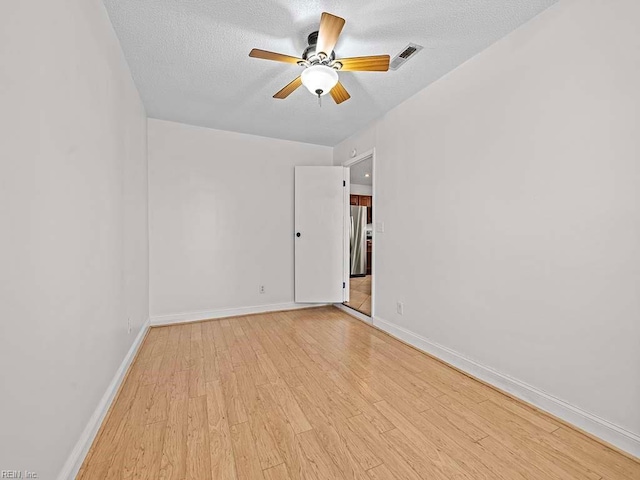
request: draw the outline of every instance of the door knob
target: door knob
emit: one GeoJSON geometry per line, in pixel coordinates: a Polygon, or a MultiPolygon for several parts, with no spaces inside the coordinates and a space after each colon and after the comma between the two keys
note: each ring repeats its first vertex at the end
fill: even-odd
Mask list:
{"type": "Polygon", "coordinates": [[[300,237],[301,235],[300,231],[299,233],[298,231],[296,234],[296,237],[300,237]]]}

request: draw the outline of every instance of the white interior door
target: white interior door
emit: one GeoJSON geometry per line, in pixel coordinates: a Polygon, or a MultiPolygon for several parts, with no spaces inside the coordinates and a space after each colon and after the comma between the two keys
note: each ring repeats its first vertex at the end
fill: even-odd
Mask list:
{"type": "Polygon", "coordinates": [[[343,167],[295,167],[295,301],[302,303],[339,303],[343,302],[344,278],[344,227],[345,223],[344,214],[345,184],[343,167]]]}

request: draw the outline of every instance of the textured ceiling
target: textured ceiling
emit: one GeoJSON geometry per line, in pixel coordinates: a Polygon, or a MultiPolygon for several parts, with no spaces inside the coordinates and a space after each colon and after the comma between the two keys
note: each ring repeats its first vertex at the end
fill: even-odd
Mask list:
{"type": "Polygon", "coordinates": [[[353,184],[365,185],[372,186],[373,177],[372,174],[372,169],[373,163],[371,157],[355,164],[350,167],[350,182],[353,184]],[[369,173],[369,177],[364,176],[369,173]]]}
{"type": "Polygon", "coordinates": [[[325,145],[335,145],[499,39],[549,6],[557,0],[342,0],[104,0],[111,19],[150,117],[227,130],[325,145]],[[319,109],[317,99],[302,87],[285,100],[275,100],[271,96],[301,73],[301,66],[249,58],[248,53],[253,47],[298,56],[305,50],[307,34],[317,29],[322,10],[346,18],[346,24],[335,50],[338,57],[384,54],[394,56],[411,41],[426,47],[395,72],[342,72],[339,77],[353,98],[338,106],[327,96],[319,109]]]}

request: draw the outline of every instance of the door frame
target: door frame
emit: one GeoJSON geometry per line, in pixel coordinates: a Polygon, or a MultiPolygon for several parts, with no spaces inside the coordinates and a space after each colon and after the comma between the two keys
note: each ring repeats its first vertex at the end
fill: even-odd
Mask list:
{"type": "MultiPolygon", "coordinates": [[[[372,173],[373,177],[372,184],[372,207],[373,211],[372,218],[372,257],[371,274],[372,278],[371,301],[371,317],[343,304],[339,304],[340,308],[347,309],[350,314],[368,323],[373,324],[373,319],[375,316],[375,293],[376,275],[375,271],[377,242],[376,237],[377,225],[376,221],[377,209],[376,181],[377,177],[376,170],[376,160],[375,147],[365,152],[343,162],[342,165],[349,173],[345,172],[345,177],[350,178],[350,171],[350,167],[365,160],[371,158],[372,162],[372,173]]],[[[346,258],[346,273],[345,278],[350,279],[350,229],[346,228],[345,232],[346,258]]],[[[345,212],[350,218],[350,183],[348,181],[349,191],[345,192],[345,212]]]]}

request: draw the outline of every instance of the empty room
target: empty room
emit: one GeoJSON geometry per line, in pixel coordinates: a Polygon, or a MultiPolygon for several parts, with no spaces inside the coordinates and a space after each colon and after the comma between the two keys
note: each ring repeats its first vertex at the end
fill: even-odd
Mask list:
{"type": "Polygon", "coordinates": [[[640,480],[640,3],[635,0],[265,0],[3,0],[0,11],[0,478],[59,480],[640,480]]]}

